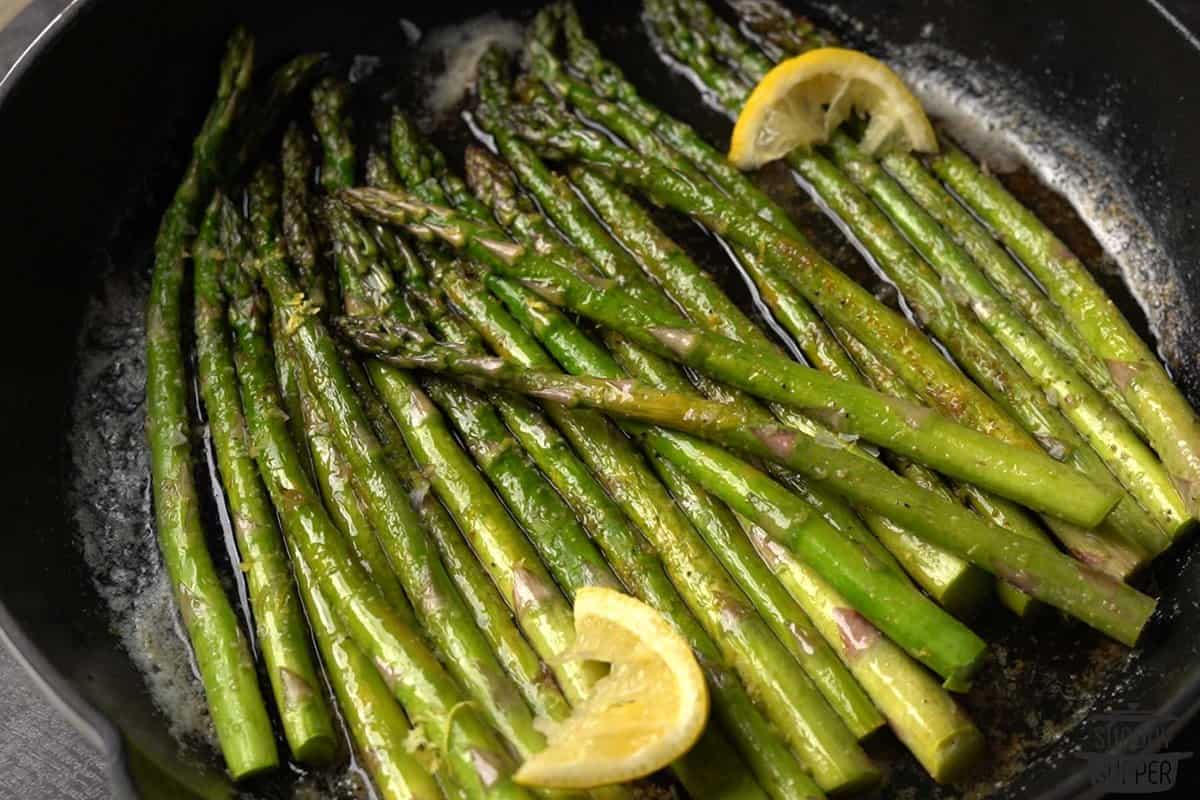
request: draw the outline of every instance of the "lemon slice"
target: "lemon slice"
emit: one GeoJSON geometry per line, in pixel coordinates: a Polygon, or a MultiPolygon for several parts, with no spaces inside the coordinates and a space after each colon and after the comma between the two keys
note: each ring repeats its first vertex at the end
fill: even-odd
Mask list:
{"type": "Polygon", "coordinates": [[[525,762],[513,777],[521,784],[552,789],[586,789],[641,778],[665,766],[687,751],[699,737],[707,720],[709,699],[703,675],[687,643],[654,609],[627,595],[609,589],[590,587],[578,591],[574,610],[576,641],[568,657],[609,662],[612,668],[568,718],[548,731],[548,746],[525,762]]]}
{"type": "Polygon", "coordinates": [[[885,146],[890,150],[936,152],[937,138],[918,100],[892,70],[881,62],[858,51],[838,48],[820,48],[779,63],[756,85],[737,119],[727,158],[740,169],[749,170],[786,155],[795,148],[822,143],[854,110],[871,118],[860,146],[870,154],[885,146]]]}

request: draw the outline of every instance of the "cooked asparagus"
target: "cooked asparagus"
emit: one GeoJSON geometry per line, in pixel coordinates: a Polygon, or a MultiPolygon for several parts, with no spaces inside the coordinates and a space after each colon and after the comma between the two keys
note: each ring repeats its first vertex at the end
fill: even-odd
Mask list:
{"type": "Polygon", "coordinates": [[[247,642],[208,553],[192,470],[183,339],[182,305],[187,256],[195,230],[222,165],[216,160],[242,110],[250,80],[254,46],[248,34],[239,29],[231,38],[221,67],[217,96],[193,147],[194,156],[161,222],[155,245],[147,324],[147,420],[156,529],[160,550],[200,673],[217,736],[230,774],[237,780],[274,767],[279,763],[274,739],[247,642]]]}

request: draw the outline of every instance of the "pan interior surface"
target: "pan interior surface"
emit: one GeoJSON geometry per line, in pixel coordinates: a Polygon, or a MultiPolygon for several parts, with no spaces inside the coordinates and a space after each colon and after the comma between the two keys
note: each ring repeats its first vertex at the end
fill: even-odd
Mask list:
{"type": "MultiPolygon", "coordinates": [[[[91,0],[77,4],[8,85],[0,109],[0,146],[10,189],[0,199],[12,300],[2,324],[12,382],[0,398],[0,425],[8,448],[3,485],[11,525],[0,549],[0,600],[53,689],[101,719],[83,721],[104,736],[119,730],[126,761],[148,796],[178,796],[178,784],[215,797],[227,791],[208,742],[199,687],[171,607],[153,537],[144,433],[144,313],[151,249],[159,215],[174,187],[206,103],[224,36],[241,21],[260,39],[260,63],[268,67],[301,50],[326,50],[363,85],[360,94],[411,103],[431,88],[414,65],[443,68],[414,37],[468,19],[526,21],[534,8],[477,3],[409,4],[168,4],[91,0]]],[[[929,0],[914,7],[869,0],[800,8],[858,45],[886,55],[910,77],[932,106],[991,142],[1007,137],[1002,155],[1016,154],[1028,164],[1005,180],[1088,261],[1136,324],[1154,335],[1174,375],[1194,402],[1200,401],[1200,359],[1186,333],[1198,329],[1200,241],[1194,236],[1200,168],[1189,134],[1200,120],[1194,80],[1161,81],[1158,64],[1172,63],[1174,74],[1200,78],[1200,54],[1148,5],[1111,0],[1051,11],[1032,1],[981,3],[929,0]],[[1047,178],[1067,196],[1042,189],[1047,178]]],[[[1143,585],[1165,599],[1144,644],[1131,653],[1049,613],[1025,626],[996,611],[974,626],[992,645],[992,658],[965,703],[988,739],[994,757],[968,788],[968,796],[1075,797],[1088,786],[1080,753],[1108,751],[1148,727],[1167,732],[1194,712],[1200,697],[1200,568],[1186,546],[1157,562],[1143,585]]],[[[580,2],[587,28],[651,101],[695,124],[715,143],[724,143],[729,123],[703,106],[687,78],[662,66],[642,31],[637,6],[580,2]]],[[[833,261],[873,282],[870,267],[783,170],[768,170],[762,177],[833,261]]],[[[335,797],[357,797],[362,778],[354,769],[331,774],[291,772],[246,785],[248,797],[291,797],[301,786],[335,797]]],[[[873,751],[890,767],[888,796],[960,797],[964,787],[935,789],[897,746],[882,740],[873,751]]],[[[717,246],[690,223],[664,218],[664,225],[749,308],[753,302],[717,246]]],[[[213,551],[238,597],[203,432],[195,452],[213,551]]],[[[469,137],[452,106],[425,116],[454,160],[469,137]]]]}

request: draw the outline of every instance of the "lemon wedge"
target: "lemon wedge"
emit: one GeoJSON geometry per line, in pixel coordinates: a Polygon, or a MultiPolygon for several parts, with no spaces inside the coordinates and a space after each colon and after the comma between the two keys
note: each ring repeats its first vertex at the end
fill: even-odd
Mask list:
{"type": "Polygon", "coordinates": [[[839,48],[820,48],[781,62],[759,82],[744,105],[735,125],[728,157],[737,168],[747,171],[784,156],[795,148],[821,143],[856,110],[870,119],[860,146],[870,154],[885,146],[888,150],[933,152],[937,150],[937,139],[921,105],[901,80],[887,65],[861,52],[839,48]]]}
{"type": "Polygon", "coordinates": [[[574,609],[576,643],[567,657],[610,662],[611,672],[597,683],[585,701],[575,708],[570,717],[549,729],[547,747],[527,760],[513,776],[519,784],[551,789],[586,789],[641,778],[667,765],[687,751],[699,738],[708,717],[709,699],[703,675],[687,643],[658,612],[638,600],[611,589],[588,587],[578,591],[574,609]]]}

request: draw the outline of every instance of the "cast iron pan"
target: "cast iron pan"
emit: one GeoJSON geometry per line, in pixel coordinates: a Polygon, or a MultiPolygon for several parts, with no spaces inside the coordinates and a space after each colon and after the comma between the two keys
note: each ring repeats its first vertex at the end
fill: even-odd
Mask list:
{"type": "MultiPolygon", "coordinates": [[[[359,53],[383,56],[386,77],[405,94],[403,16],[423,30],[496,8],[479,2],[254,3],[75,0],[0,86],[0,246],[5,264],[6,310],[0,317],[5,391],[0,392],[1,491],[6,528],[0,540],[0,627],[52,697],[106,755],[115,796],[183,796],[182,785],[222,792],[222,779],[204,748],[180,748],[127,653],[119,644],[82,555],[80,511],[144,538],[148,521],[89,494],[74,462],[67,432],[91,425],[111,463],[138,470],[144,445],[141,435],[115,435],[111,419],[141,413],[139,391],[89,397],[94,419],[74,418],[79,392],[100,392],[80,353],[106,347],[123,354],[140,323],[150,243],[208,99],[224,38],[236,22],[245,22],[259,38],[260,63],[270,66],[301,50],[328,50],[345,66],[359,53]],[[106,326],[84,330],[85,309],[99,300],[109,309],[106,326]]],[[[1183,295],[1151,312],[1155,326],[1198,331],[1193,310],[1200,298],[1197,191],[1200,169],[1195,133],[1200,127],[1200,50],[1150,3],[1121,0],[1047,3],[1034,0],[845,0],[842,6],[883,41],[902,47],[920,41],[927,22],[944,47],[1024,79],[1031,106],[1054,114],[1121,167],[1155,237],[1166,247],[1183,295]]],[[[1157,562],[1144,584],[1165,599],[1144,644],[1133,657],[1072,624],[1047,616],[1026,630],[999,616],[977,622],[997,653],[967,704],[991,740],[994,755],[975,789],[999,785],[998,797],[1079,797],[1091,791],[1083,752],[1107,753],[1144,745],[1148,732],[1170,736],[1200,708],[1200,567],[1184,549],[1157,562]],[[1141,714],[1113,722],[1112,711],[1141,714]]],[[[693,89],[654,63],[630,3],[583,4],[585,21],[652,99],[679,113],[696,102],[693,89]]],[[[888,793],[930,798],[935,792],[904,757],[890,758],[887,742],[876,746],[892,769],[888,793]]],[[[1167,352],[1171,367],[1194,402],[1200,401],[1200,359],[1185,347],[1167,352]]],[[[128,386],[140,387],[139,358],[111,358],[105,366],[128,386]]],[[[250,787],[257,796],[291,796],[277,778],[250,787]]],[[[824,2],[808,12],[853,39],[824,2]]],[[[723,136],[714,116],[689,113],[690,119],[723,136]]],[[[1076,247],[1096,253],[1080,230],[1064,229],[1076,247]]],[[[1137,325],[1147,325],[1139,307],[1126,305],[1137,325]]],[[[1045,210],[1063,207],[1055,198],[1041,198],[1045,210]]],[[[1171,276],[1153,272],[1138,279],[1160,281],[1171,276]]],[[[142,568],[157,570],[153,551],[142,568]]]]}

